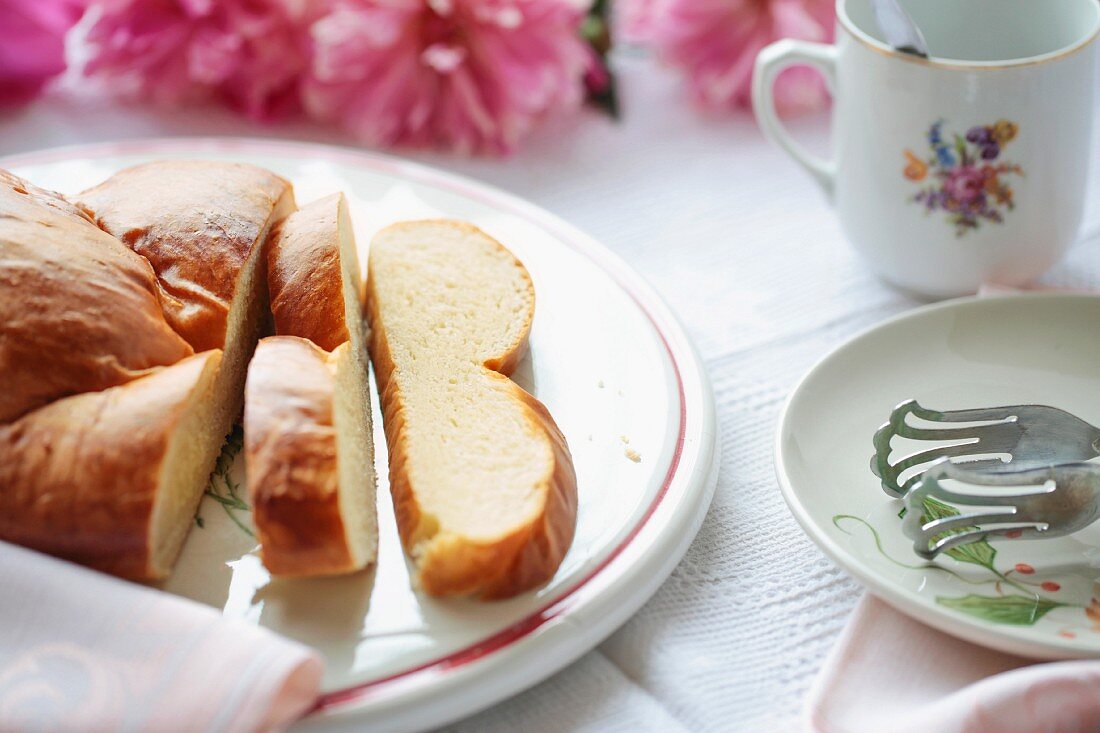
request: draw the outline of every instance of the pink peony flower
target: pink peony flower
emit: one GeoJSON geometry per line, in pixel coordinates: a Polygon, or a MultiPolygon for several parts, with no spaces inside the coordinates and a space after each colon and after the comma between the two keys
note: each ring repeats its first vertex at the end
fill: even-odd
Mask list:
{"type": "Polygon", "coordinates": [[[108,91],[124,97],[149,99],[162,104],[172,105],[220,95],[255,119],[265,119],[298,107],[298,80],[308,65],[308,23],[324,10],[325,3],[315,0],[93,0],[88,12],[92,17],[77,44],[87,49],[83,75],[102,83],[108,91]]]}
{"type": "MultiPolygon", "coordinates": [[[[834,0],[624,0],[631,3],[651,4],[643,30],[661,58],[685,71],[693,94],[699,102],[710,108],[749,107],[752,71],[757,53],[772,42],[786,37],[828,43],[834,38],[834,0]]],[[[775,97],[778,108],[785,113],[806,111],[820,106],[828,99],[824,83],[818,72],[802,67],[788,69],[777,79],[775,97]]]]}
{"type": "Polygon", "coordinates": [[[314,57],[310,76],[303,88],[303,101],[307,110],[318,118],[338,121],[366,142],[378,145],[402,144],[447,147],[466,152],[503,152],[510,151],[536,120],[549,112],[576,107],[583,99],[583,80],[592,58],[578,33],[581,12],[567,0],[340,0],[333,11],[313,26],[314,57]]]}
{"type": "Polygon", "coordinates": [[[655,22],[659,4],[658,0],[618,0],[612,4],[614,19],[616,40],[643,44],[651,40],[654,31],[653,27],[655,22]]]}
{"type": "Polygon", "coordinates": [[[80,19],[86,0],[0,0],[0,107],[27,101],[39,92],[45,83],[65,70],[64,45],[64,34],[80,19]]]}

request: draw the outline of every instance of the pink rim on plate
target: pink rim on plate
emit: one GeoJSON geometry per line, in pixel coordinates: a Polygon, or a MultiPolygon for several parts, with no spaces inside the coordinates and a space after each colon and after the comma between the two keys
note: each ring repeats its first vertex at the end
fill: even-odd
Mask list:
{"type": "MultiPolygon", "coordinates": [[[[649,304],[656,299],[623,274],[626,269],[618,259],[569,225],[537,207],[503,191],[425,166],[373,153],[309,143],[223,138],[173,138],[114,142],[65,147],[9,156],[0,160],[0,166],[6,168],[53,163],[81,157],[99,157],[189,151],[219,154],[268,154],[296,158],[327,159],[346,166],[380,172],[454,192],[526,220],[553,234],[558,240],[597,264],[634,302],[645,315],[663,344],[677,384],[679,411],[676,443],[661,485],[652,502],[624,538],[594,569],[551,601],[519,621],[471,645],[412,668],[377,679],[322,693],[311,713],[343,711],[415,687],[441,675],[496,655],[579,605],[583,591],[594,584],[636,539],[662,504],[681,467],[687,426],[687,409],[681,364],[666,329],[679,328],[655,315],[649,304]]],[[[708,505],[712,484],[705,498],[708,505]]]]}

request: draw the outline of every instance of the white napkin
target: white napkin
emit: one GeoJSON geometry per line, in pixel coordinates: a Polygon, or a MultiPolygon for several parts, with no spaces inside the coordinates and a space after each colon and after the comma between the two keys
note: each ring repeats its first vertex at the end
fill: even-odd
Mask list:
{"type": "Polygon", "coordinates": [[[310,649],[258,627],[224,619],[215,609],[156,590],[124,581],[0,541],[0,730],[33,733],[40,731],[266,731],[283,729],[310,708],[317,696],[322,669],[320,657],[310,649]]]}

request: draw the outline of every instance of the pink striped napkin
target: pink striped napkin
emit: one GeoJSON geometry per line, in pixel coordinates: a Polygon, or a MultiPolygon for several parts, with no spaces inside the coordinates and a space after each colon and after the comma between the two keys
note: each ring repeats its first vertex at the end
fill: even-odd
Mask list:
{"type": "Polygon", "coordinates": [[[223,619],[215,609],[156,590],[122,581],[0,541],[0,731],[241,731],[252,732],[282,730],[311,707],[318,693],[322,669],[320,657],[309,648],[252,625],[223,619]]]}
{"type": "MultiPolygon", "coordinates": [[[[951,637],[913,620],[870,595],[864,595],[818,677],[807,700],[808,728],[818,733],[1082,733],[1100,731],[1100,661],[1040,663],[994,651],[951,637]]],[[[984,286],[980,294],[990,296],[1019,292],[1018,288],[984,286]]]]}

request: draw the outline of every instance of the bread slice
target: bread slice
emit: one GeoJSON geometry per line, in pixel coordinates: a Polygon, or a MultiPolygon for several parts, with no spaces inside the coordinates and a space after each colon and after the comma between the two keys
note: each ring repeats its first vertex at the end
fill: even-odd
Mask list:
{"type": "Polygon", "coordinates": [[[306,339],[288,336],[262,338],[248,370],[245,411],[245,451],[249,493],[265,566],[276,576],[306,576],[348,573],[374,563],[377,550],[377,527],[370,404],[365,361],[354,357],[352,344],[345,342],[330,354],[306,339]]]}
{"type": "Polygon", "coordinates": [[[311,203],[289,216],[273,230],[268,253],[268,285],[276,334],[291,335],[309,339],[322,349],[330,352],[349,339],[359,347],[364,346],[362,326],[363,291],[355,240],[345,197],[341,192],[311,203]]]}
{"type": "Polygon", "coordinates": [[[155,162],[124,169],[78,197],[100,226],[150,261],[165,294],[166,320],[197,350],[224,349],[224,355],[215,386],[217,398],[212,427],[224,437],[241,414],[246,370],[268,312],[266,281],[266,242],[272,227],[296,208],[290,183],[269,171],[250,165],[209,161],[177,160],[155,162]]]}
{"type": "Polygon", "coordinates": [[[573,538],[577,504],[575,472],[565,439],[544,406],[508,378],[524,352],[534,312],[534,289],[528,273],[509,251],[472,225],[448,220],[399,223],[380,232],[370,245],[367,308],[371,330],[371,354],[378,383],[389,450],[391,490],[401,539],[417,567],[419,585],[431,595],[472,595],[490,599],[511,596],[547,581],[556,571],[573,538]]]}
{"type": "Polygon", "coordinates": [[[169,573],[186,536],[224,437],[212,418],[218,408],[215,384],[222,352],[215,350],[195,355],[120,386],[61,399],[0,427],[0,539],[15,543],[125,577],[147,580],[164,578],[169,573]]]}
{"type": "Polygon", "coordinates": [[[268,282],[276,332],[287,336],[264,339],[249,368],[245,414],[247,476],[265,565],[273,574],[300,576],[351,572],[375,562],[377,537],[374,460],[367,359],[363,318],[363,289],[353,232],[344,195],[338,194],[314,202],[288,217],[272,234],[268,255],[268,282]]]}
{"type": "Polygon", "coordinates": [[[84,212],[53,193],[39,188],[5,171],[0,171],[0,424],[64,396],[111,387],[142,376],[152,367],[171,364],[194,353],[191,347],[171,329],[164,318],[156,279],[149,263],[97,227],[84,212]]]}

